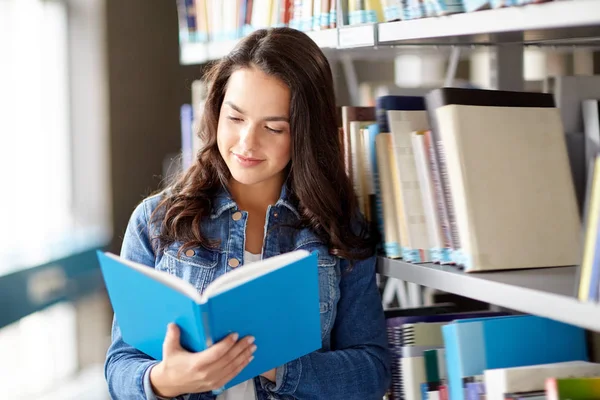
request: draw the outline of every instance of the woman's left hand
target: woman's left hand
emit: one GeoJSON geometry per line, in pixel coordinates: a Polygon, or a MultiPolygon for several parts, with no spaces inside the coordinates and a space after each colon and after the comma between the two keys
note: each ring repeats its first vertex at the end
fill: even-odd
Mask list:
{"type": "Polygon", "coordinates": [[[276,383],[276,369],[272,369],[272,370],[266,372],[260,375],[262,376],[274,383],[276,383]]]}

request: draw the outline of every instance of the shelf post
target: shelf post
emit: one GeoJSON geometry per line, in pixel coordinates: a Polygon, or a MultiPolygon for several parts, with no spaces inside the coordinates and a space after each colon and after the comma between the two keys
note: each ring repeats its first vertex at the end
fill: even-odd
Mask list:
{"type": "Polygon", "coordinates": [[[502,34],[498,44],[492,48],[490,60],[491,74],[491,87],[499,90],[520,91],[524,91],[524,50],[522,42],[523,34],[519,32],[502,34]]]}

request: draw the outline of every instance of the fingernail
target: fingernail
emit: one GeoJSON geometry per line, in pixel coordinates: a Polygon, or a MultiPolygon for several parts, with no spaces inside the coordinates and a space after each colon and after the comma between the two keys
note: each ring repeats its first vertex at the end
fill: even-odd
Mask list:
{"type": "Polygon", "coordinates": [[[232,336],[232,340],[235,342],[237,342],[237,341],[239,337],[238,333],[234,333],[232,336]]]}
{"type": "Polygon", "coordinates": [[[254,345],[251,347],[251,352],[254,353],[256,351],[257,347],[258,346],[254,345]]]}
{"type": "Polygon", "coordinates": [[[247,339],[247,343],[250,344],[254,343],[255,341],[255,337],[250,337],[248,338],[247,339]]]}
{"type": "Polygon", "coordinates": [[[251,356],[248,361],[249,362],[250,362],[256,357],[252,356],[251,356]]]}

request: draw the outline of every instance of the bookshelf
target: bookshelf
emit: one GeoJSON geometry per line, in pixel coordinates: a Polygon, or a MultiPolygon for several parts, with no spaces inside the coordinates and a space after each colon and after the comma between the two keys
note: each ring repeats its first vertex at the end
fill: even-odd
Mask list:
{"type": "MultiPolygon", "coordinates": [[[[565,41],[572,45],[578,40],[587,43],[590,38],[597,40],[600,36],[600,2],[593,0],[567,0],[532,5],[458,14],[443,17],[384,23],[378,25],[378,43],[383,44],[493,44],[507,41],[500,33],[515,32],[524,34],[519,41],[523,43],[535,44],[558,43],[565,41]]],[[[514,40],[512,35],[509,40],[514,40]]]]}
{"type": "Polygon", "coordinates": [[[466,274],[453,267],[433,264],[412,264],[379,256],[377,269],[380,274],[471,298],[517,311],[546,317],[600,332],[600,305],[581,302],[573,296],[577,279],[577,267],[563,267],[521,270],[497,271],[472,274],[466,274]]]}
{"type": "MultiPolygon", "coordinates": [[[[490,10],[413,20],[351,26],[344,26],[334,29],[306,32],[321,48],[342,51],[346,49],[361,47],[386,47],[391,46],[496,44],[516,41],[520,43],[536,45],[589,45],[600,40],[600,2],[596,0],[565,0],[525,6],[490,10]]],[[[180,63],[184,65],[200,64],[215,60],[228,53],[238,41],[237,39],[210,43],[199,43],[189,42],[180,44],[180,63]]]]}
{"type": "MultiPolygon", "coordinates": [[[[378,59],[387,50],[427,52],[455,47],[467,47],[471,45],[516,45],[512,46],[494,46],[512,52],[498,64],[499,73],[505,79],[498,82],[498,89],[518,90],[523,80],[518,76],[522,69],[517,65],[522,64],[523,45],[588,47],[600,45],[600,0],[556,0],[547,3],[404,21],[338,27],[334,29],[306,32],[326,53],[342,57],[351,55],[354,49],[368,49],[371,59],[378,59]]],[[[468,274],[453,267],[433,264],[414,264],[379,256],[377,271],[382,275],[478,300],[517,311],[546,317],[600,332],[600,304],[580,302],[574,295],[577,281],[577,266],[567,267],[502,271],[468,274]]],[[[181,64],[200,64],[218,59],[228,53],[236,44],[238,39],[211,43],[180,43],[181,64]]]]}

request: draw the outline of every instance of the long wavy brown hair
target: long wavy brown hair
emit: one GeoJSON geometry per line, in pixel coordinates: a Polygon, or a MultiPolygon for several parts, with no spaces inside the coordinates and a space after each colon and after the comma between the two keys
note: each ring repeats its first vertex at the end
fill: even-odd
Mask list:
{"type": "Polygon", "coordinates": [[[211,213],[211,200],[220,188],[227,185],[231,175],[217,147],[217,128],[220,111],[230,76],[236,69],[254,67],[285,82],[291,92],[290,106],[291,158],[287,180],[291,197],[298,206],[301,217],[297,227],[310,227],[329,248],[332,254],[351,260],[363,259],[373,254],[375,239],[357,211],[357,201],[350,181],[345,171],[338,133],[332,73],[328,61],[318,46],[305,33],[287,28],[274,28],[267,30],[259,30],[246,37],[226,56],[211,67],[205,78],[208,84],[208,94],[198,133],[204,145],[197,155],[194,164],[175,181],[153,215],[157,215],[160,222],[160,232],[157,238],[162,249],[177,241],[183,243],[180,251],[197,246],[214,247],[217,243],[203,236],[200,228],[202,219],[211,213]]]}

